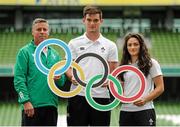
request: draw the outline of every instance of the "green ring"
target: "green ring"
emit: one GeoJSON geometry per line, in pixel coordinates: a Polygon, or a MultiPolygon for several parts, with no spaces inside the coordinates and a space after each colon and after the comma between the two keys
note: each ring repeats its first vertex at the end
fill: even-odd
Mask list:
{"type": "MultiPolygon", "coordinates": [[[[107,111],[111,110],[117,106],[117,104],[118,106],[120,102],[119,99],[117,99],[115,98],[112,103],[106,105],[102,105],[95,102],[93,98],[91,96],[91,89],[93,85],[94,82],[99,79],[102,78],[102,75],[97,75],[93,77],[88,83],[86,87],[86,95],[85,97],[90,106],[91,106],[95,109],[101,111],[107,111]]],[[[118,89],[118,93],[121,94],[122,94],[122,90],[123,92],[121,84],[116,78],[111,75],[108,75],[108,79],[112,81],[113,81],[113,82],[116,86],[118,89]]]]}

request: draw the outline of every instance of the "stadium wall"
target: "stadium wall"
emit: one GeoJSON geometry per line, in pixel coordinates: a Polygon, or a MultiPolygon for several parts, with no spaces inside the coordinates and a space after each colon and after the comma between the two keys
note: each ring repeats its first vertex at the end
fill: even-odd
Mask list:
{"type": "MultiPolygon", "coordinates": [[[[180,100],[180,92],[178,92],[176,91],[180,89],[179,80],[180,82],[180,77],[164,77],[165,86],[165,90],[163,94],[158,98],[156,99],[163,102],[179,102],[180,100]]],[[[13,78],[15,77],[0,77],[0,84],[1,82],[0,89],[0,101],[5,102],[13,101],[17,101],[17,93],[15,91],[13,83],[13,78]]],[[[61,90],[68,91],[70,88],[70,82],[68,81],[66,81],[66,83],[61,89],[61,90]]]]}

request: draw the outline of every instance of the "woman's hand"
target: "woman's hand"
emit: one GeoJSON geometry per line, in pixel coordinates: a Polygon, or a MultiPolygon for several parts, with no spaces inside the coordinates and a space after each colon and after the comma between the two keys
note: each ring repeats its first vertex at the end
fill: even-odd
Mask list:
{"type": "Polygon", "coordinates": [[[139,106],[144,106],[145,105],[147,101],[146,100],[141,98],[142,99],[137,100],[134,102],[133,103],[134,105],[139,106]]]}

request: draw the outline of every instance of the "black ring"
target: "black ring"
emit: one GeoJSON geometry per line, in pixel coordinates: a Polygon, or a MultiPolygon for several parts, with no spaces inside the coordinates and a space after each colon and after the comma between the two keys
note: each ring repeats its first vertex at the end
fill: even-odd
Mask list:
{"type": "MultiPolygon", "coordinates": [[[[109,67],[105,59],[99,55],[94,53],[86,53],[84,54],[79,56],[75,61],[77,63],[79,63],[82,58],[83,60],[83,58],[91,56],[91,57],[95,57],[101,61],[104,66],[104,76],[102,77],[102,81],[101,79],[98,83],[93,84],[92,88],[93,86],[93,88],[96,87],[97,87],[103,84],[106,80],[108,76],[109,72],[109,67]]],[[[86,83],[85,83],[80,79],[79,78],[77,74],[77,72],[73,67],[73,75],[76,81],[81,85],[85,87],[86,87],[86,83]]]]}

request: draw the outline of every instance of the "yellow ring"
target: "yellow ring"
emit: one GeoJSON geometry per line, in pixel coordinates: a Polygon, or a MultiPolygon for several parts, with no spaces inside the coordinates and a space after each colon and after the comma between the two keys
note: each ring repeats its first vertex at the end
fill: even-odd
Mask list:
{"type": "MultiPolygon", "coordinates": [[[[82,86],[78,84],[78,86],[73,90],[69,92],[66,92],[62,91],[58,88],[57,87],[54,82],[54,74],[55,70],[58,70],[56,69],[64,65],[65,65],[66,61],[67,60],[63,60],[63,61],[58,62],[52,66],[52,67],[49,72],[48,77],[48,85],[53,92],[54,93],[59,96],[62,97],[67,98],[72,97],[78,94],[79,94],[82,89],[82,86]]],[[[80,76],[82,80],[85,80],[85,76],[83,71],[81,67],[75,62],[73,61],[71,66],[79,71],[80,76]]]]}

